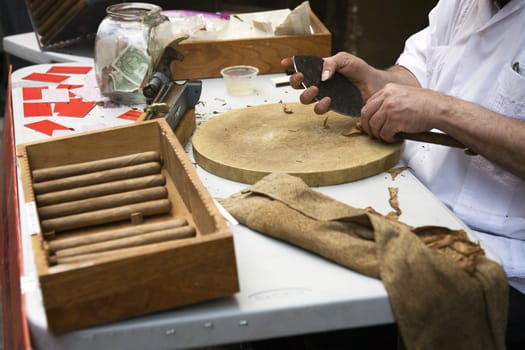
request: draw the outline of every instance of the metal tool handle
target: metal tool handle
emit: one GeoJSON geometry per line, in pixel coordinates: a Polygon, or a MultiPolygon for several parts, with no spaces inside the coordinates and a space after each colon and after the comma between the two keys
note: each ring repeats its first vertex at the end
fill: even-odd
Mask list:
{"type": "Polygon", "coordinates": [[[408,133],[402,132],[396,134],[396,137],[407,140],[419,141],[436,144],[459,148],[468,149],[468,147],[454,138],[447,134],[435,132],[429,132],[412,133],[408,133]]]}

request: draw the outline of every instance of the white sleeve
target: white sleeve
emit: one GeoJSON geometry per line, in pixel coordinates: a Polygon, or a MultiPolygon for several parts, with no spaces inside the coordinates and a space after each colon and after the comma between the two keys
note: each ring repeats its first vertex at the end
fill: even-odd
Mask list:
{"type": "Polygon", "coordinates": [[[510,238],[473,230],[474,232],[480,240],[492,249],[493,253],[497,255],[503,265],[506,272],[509,277],[516,277],[525,279],[525,267],[523,263],[525,248],[525,241],[518,239],[514,239],[510,238]]]}
{"type": "Polygon", "coordinates": [[[413,35],[406,41],[404,50],[398,59],[396,63],[406,68],[414,74],[422,87],[428,87],[427,64],[427,51],[430,46],[430,31],[428,27],[413,35]]]}
{"type": "Polygon", "coordinates": [[[428,66],[430,58],[429,54],[433,47],[447,44],[454,22],[458,17],[458,13],[462,12],[461,8],[463,3],[470,3],[477,0],[439,0],[435,7],[431,10],[428,17],[429,23],[427,27],[411,36],[405,43],[405,47],[403,52],[398,59],[396,63],[411,71],[418,80],[422,87],[428,87],[429,83],[428,66]]]}

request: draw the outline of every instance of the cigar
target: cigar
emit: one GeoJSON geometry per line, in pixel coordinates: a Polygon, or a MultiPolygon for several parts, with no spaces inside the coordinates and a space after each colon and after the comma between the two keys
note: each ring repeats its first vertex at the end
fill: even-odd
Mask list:
{"type": "Polygon", "coordinates": [[[89,254],[104,252],[120,249],[167,241],[191,237],[194,237],[196,233],[194,227],[189,225],[186,225],[181,227],[168,229],[160,231],[146,233],[133,236],[85,245],[55,251],[55,256],[59,259],[64,257],[81,256],[89,254]]]}
{"type": "Polygon", "coordinates": [[[187,220],[182,218],[178,218],[176,219],[148,224],[136,225],[128,227],[89,234],[79,236],[65,237],[47,242],[45,249],[49,251],[51,254],[56,251],[85,245],[133,236],[146,233],[171,229],[187,225],[187,220]]]}
{"type": "Polygon", "coordinates": [[[104,159],[67,165],[38,169],[34,170],[32,174],[34,182],[40,182],[52,180],[89,173],[134,165],[149,162],[159,162],[160,157],[158,151],[150,151],[148,152],[137,153],[123,156],[104,159]]]}
{"type": "Polygon", "coordinates": [[[44,206],[83,199],[113,194],[116,193],[125,192],[158,186],[164,186],[166,182],[165,176],[158,174],[135,178],[113,181],[105,183],[92,185],[42,194],[36,196],[36,200],[39,206],[44,206]]]}
{"type": "Polygon", "coordinates": [[[112,208],[93,211],[45,220],[41,220],[41,227],[44,232],[51,231],[60,232],[78,228],[87,227],[130,219],[130,216],[135,213],[142,213],[143,216],[155,215],[168,213],[171,207],[169,198],[151,201],[112,208]]]}
{"type": "Polygon", "coordinates": [[[42,182],[34,183],[33,188],[35,194],[39,194],[85,186],[103,183],[118,180],[144,176],[160,173],[161,167],[160,163],[156,162],[149,162],[142,164],[113,169],[92,173],[74,176],[42,182]]]}
{"type": "Polygon", "coordinates": [[[148,188],[139,190],[119,193],[91,198],[52,205],[39,207],[38,212],[40,219],[48,219],[76,214],[84,212],[117,207],[130,204],[149,201],[168,197],[168,193],[166,188],[162,186],[158,186],[156,187],[148,188]]]}

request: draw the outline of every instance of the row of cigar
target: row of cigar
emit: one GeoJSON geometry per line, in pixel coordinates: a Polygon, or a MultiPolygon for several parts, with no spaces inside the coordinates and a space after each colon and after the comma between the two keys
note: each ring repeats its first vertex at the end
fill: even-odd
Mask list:
{"type": "Polygon", "coordinates": [[[39,169],[35,169],[32,173],[33,187],[42,231],[46,239],[52,239],[58,233],[71,230],[88,228],[93,226],[129,220],[133,225],[128,228],[100,233],[68,238],[63,237],[47,242],[47,252],[50,264],[73,262],[94,257],[86,254],[96,254],[100,257],[117,249],[187,237],[195,235],[195,230],[186,223],[179,220],[171,220],[156,224],[142,224],[144,217],[169,213],[171,205],[165,185],[166,180],[162,173],[159,152],[150,151],[92,161],[39,169]],[[69,242],[67,248],[63,245],[69,242]]]}
{"type": "Polygon", "coordinates": [[[41,40],[45,45],[55,33],[81,9],[86,5],[84,0],[67,0],[63,1],[49,0],[28,1],[28,5],[36,31],[41,35],[41,40]]]}
{"type": "Polygon", "coordinates": [[[86,235],[66,237],[55,240],[45,241],[43,248],[46,254],[49,265],[66,264],[97,260],[117,257],[121,258],[141,252],[141,247],[152,245],[165,245],[177,240],[185,238],[195,237],[196,233],[195,228],[182,218],[146,224],[134,225],[127,227],[94,233],[86,235]]]}

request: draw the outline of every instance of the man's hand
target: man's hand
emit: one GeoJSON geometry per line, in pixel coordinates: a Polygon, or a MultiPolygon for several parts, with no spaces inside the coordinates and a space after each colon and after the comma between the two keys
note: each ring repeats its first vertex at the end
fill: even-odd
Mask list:
{"type": "MultiPolygon", "coordinates": [[[[325,81],[331,78],[336,71],[342,74],[359,88],[364,101],[366,100],[390,82],[394,82],[412,85],[419,86],[418,82],[410,72],[402,67],[397,66],[386,70],[378,70],[368,64],[360,58],[345,52],[340,52],[333,56],[324,58],[321,80],[325,81]]],[[[304,90],[299,99],[304,104],[310,104],[316,102],[315,98],[319,92],[317,87],[312,86],[304,90]]],[[[331,97],[325,97],[316,104],[314,111],[319,114],[325,113],[330,109],[331,97]]],[[[302,84],[304,77],[301,72],[295,72],[290,77],[290,83],[293,88],[298,89],[304,88],[302,84]]],[[[288,71],[294,69],[292,58],[285,58],[280,62],[284,69],[288,71]]],[[[341,94],[346,93],[341,90],[341,94]]]]}
{"type": "MultiPolygon", "coordinates": [[[[318,88],[315,86],[310,86],[300,95],[300,99],[301,103],[306,104],[310,104],[316,102],[315,98],[319,92],[318,88]]],[[[304,89],[304,86],[302,84],[304,80],[304,76],[302,72],[294,72],[290,77],[290,84],[293,88],[298,89],[304,89]]],[[[322,99],[314,108],[314,111],[319,114],[326,113],[329,109],[331,103],[331,99],[327,97],[322,99]]],[[[286,71],[294,71],[293,58],[286,58],[281,61],[281,64],[286,71]]]]}
{"type": "Polygon", "coordinates": [[[367,102],[363,107],[361,111],[361,119],[363,130],[372,136],[387,142],[396,142],[395,134],[399,132],[414,133],[428,131],[434,128],[438,128],[450,104],[453,103],[451,97],[431,90],[390,83],[369,98],[367,102]]]}
{"type": "MultiPolygon", "coordinates": [[[[525,121],[507,117],[493,112],[479,105],[434,91],[422,88],[413,74],[405,68],[397,65],[385,70],[377,70],[359,58],[347,53],[340,53],[324,59],[322,79],[329,79],[336,70],[352,81],[361,91],[365,104],[361,111],[361,118],[364,131],[372,136],[388,142],[396,141],[395,135],[400,132],[413,133],[428,131],[435,128],[447,133],[476,153],[502,166],[520,177],[525,178],[525,121]]],[[[314,103],[319,90],[312,85],[302,93],[300,99],[303,104],[314,103]]],[[[331,98],[324,98],[315,105],[315,112],[321,114],[329,111],[331,98]]],[[[291,86],[301,90],[304,77],[299,71],[290,76],[291,86]]],[[[291,58],[282,59],[282,65],[286,70],[293,69],[293,63],[291,58]]]]}
{"type": "Polygon", "coordinates": [[[368,99],[361,111],[361,119],[363,130],[372,136],[387,142],[392,142],[396,141],[395,135],[399,132],[414,133],[428,131],[435,128],[444,132],[462,143],[476,153],[502,166],[516,175],[525,178],[525,121],[507,117],[493,112],[477,104],[431,90],[396,84],[389,84],[368,99]]]}

